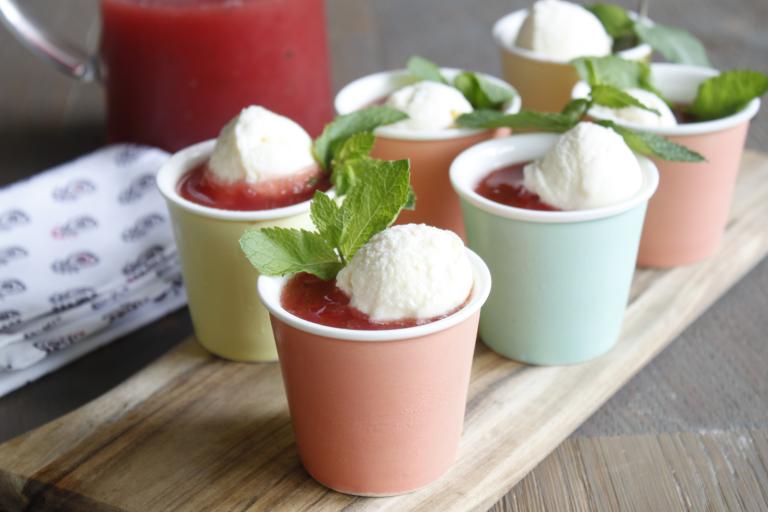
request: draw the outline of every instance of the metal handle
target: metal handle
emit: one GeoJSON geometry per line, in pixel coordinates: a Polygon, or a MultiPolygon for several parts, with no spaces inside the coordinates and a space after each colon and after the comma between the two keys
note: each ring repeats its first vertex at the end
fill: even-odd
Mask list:
{"type": "Polygon", "coordinates": [[[40,57],[52,63],[62,71],[82,81],[89,82],[99,80],[98,58],[62,40],[38,26],[21,10],[14,0],[0,0],[0,20],[22,44],[40,57]]]}

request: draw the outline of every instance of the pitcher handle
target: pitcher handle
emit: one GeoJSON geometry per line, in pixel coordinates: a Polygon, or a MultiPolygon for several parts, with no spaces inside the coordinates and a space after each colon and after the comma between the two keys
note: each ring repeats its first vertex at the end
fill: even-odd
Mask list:
{"type": "Polygon", "coordinates": [[[14,0],[0,0],[0,20],[23,45],[43,59],[49,61],[63,72],[85,82],[97,81],[100,79],[98,58],[62,40],[35,24],[22,10],[14,0]]]}

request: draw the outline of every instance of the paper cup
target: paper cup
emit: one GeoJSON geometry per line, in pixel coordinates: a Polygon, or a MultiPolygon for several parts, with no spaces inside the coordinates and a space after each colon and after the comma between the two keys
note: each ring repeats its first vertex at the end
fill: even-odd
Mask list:
{"type": "Polygon", "coordinates": [[[598,356],[609,350],[617,340],[628,298],[646,204],[656,188],[658,180],[656,168],[648,159],[638,157],[644,176],[643,188],[631,199],[609,207],[576,211],[536,211],[511,207],[486,199],[475,192],[476,185],[492,171],[509,165],[531,161],[542,156],[556,140],[558,136],[545,134],[525,134],[484,142],[462,153],[451,166],[451,181],[461,200],[470,247],[487,263],[494,281],[494,286],[480,319],[480,338],[494,351],[506,357],[531,364],[556,365],[582,362],[598,356]]]}
{"type": "MultiPolygon", "coordinates": [[[[548,58],[526,49],[515,46],[517,35],[528,13],[528,9],[521,9],[499,19],[493,26],[493,36],[501,55],[502,75],[522,96],[524,109],[558,113],[571,100],[571,90],[579,78],[575,69],[569,62],[548,58]]],[[[647,44],[641,44],[635,47],[619,52],[616,55],[629,60],[643,60],[650,61],[652,50],[647,44]]]]}
{"type": "Polygon", "coordinates": [[[474,253],[468,251],[474,273],[474,286],[468,304],[449,317],[427,324],[409,328],[377,331],[340,329],[312,323],[292,315],[281,306],[280,295],[286,279],[262,277],[257,281],[260,297],[270,312],[299,455],[306,470],[320,483],[334,490],[348,494],[367,496],[386,496],[407,493],[427,485],[442,476],[453,463],[461,435],[480,308],[489,295],[491,283],[487,267],[474,253]]]}
{"type": "MultiPolygon", "coordinates": [[[[466,148],[495,136],[498,131],[456,128],[427,132],[415,132],[385,125],[376,130],[376,140],[372,156],[388,160],[411,159],[411,183],[417,197],[416,210],[404,210],[398,218],[398,224],[423,223],[437,227],[452,230],[464,238],[464,229],[458,199],[451,188],[448,176],[448,170],[453,159],[466,148]]],[[[339,114],[346,114],[373,104],[400,88],[417,81],[405,69],[372,74],[351,82],[340,91],[335,99],[335,108],[339,114]]],[[[515,96],[505,110],[509,113],[519,112],[521,97],[515,92],[515,96]]],[[[442,73],[451,80],[461,70],[443,67],[442,73]]],[[[487,75],[482,75],[498,85],[514,90],[505,82],[487,75]]]]}
{"type": "Polygon", "coordinates": [[[191,316],[197,339],[209,352],[224,358],[239,361],[274,361],[277,356],[268,313],[261,304],[253,284],[258,275],[239,247],[239,238],[248,227],[310,227],[309,201],[282,208],[257,211],[234,211],[211,208],[188,201],[178,193],[178,182],[187,172],[207,161],[216,141],[210,140],[192,146],[177,153],[160,169],[157,178],[158,186],[167,203],[173,224],[174,235],[180,256],[191,316]]]}
{"type": "MultiPolygon", "coordinates": [[[[650,201],[641,240],[638,258],[638,265],[652,267],[671,267],[693,263],[711,256],[717,249],[728,219],[734,189],[750,121],[760,109],[760,99],[755,99],[739,112],[721,119],[662,128],[648,127],[631,123],[621,122],[625,126],[657,134],[695,150],[706,158],[706,162],[690,163],[653,160],[659,169],[660,181],[658,191],[650,201]]],[[[699,84],[720,72],[713,69],[674,64],[653,64],[650,69],[654,85],[673,103],[691,104],[695,98],[699,84]]],[[[575,97],[585,97],[589,89],[586,83],[580,83],[572,90],[575,97]]]]}

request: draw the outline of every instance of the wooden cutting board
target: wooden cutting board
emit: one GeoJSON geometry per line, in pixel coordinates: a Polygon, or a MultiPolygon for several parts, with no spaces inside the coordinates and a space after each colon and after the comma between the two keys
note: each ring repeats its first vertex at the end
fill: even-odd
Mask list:
{"type": "Polygon", "coordinates": [[[475,357],[464,431],[458,461],[446,476],[420,492],[393,498],[365,499],[334,493],[315,483],[301,467],[296,452],[278,364],[233,364],[210,356],[190,339],[106,395],[44,426],[0,445],[0,510],[148,511],[153,510],[452,510],[487,509],[550,452],[697,317],[768,253],[768,155],[746,152],[731,218],[719,254],[704,263],[668,271],[641,270],[636,275],[621,339],[613,351],[590,363],[563,367],[530,367],[500,358],[479,343],[475,357]]]}

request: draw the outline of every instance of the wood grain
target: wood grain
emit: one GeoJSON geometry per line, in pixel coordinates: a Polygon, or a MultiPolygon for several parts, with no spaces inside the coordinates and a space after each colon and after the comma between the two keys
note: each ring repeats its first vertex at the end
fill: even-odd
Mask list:
{"type": "MultiPolygon", "coordinates": [[[[111,392],[80,409],[0,446],[0,506],[10,510],[204,510],[222,508],[262,510],[463,510],[488,508],[561,442],[673,338],[768,252],[768,234],[763,225],[768,212],[767,155],[746,153],[731,219],[718,256],[700,264],[665,272],[640,271],[619,344],[607,355],[590,363],[564,367],[528,367],[496,356],[481,344],[476,351],[463,438],[456,466],[442,479],[423,491],[395,498],[362,499],[331,492],[316,484],[301,468],[296,452],[277,364],[234,364],[211,357],[190,340],[111,392]]],[[[592,490],[573,488],[567,500],[593,500],[596,507],[660,510],[666,496],[676,493],[673,468],[646,466],[662,482],[659,491],[633,501],[628,496],[642,495],[642,484],[611,495],[613,471],[637,460],[652,461],[666,453],[651,441],[619,450],[578,449],[585,469],[603,492],[595,496],[592,490]]],[[[740,487],[722,495],[727,504],[759,505],[762,472],[750,479],[738,481],[740,487]]],[[[716,476],[730,469],[726,458],[712,466],[716,476]]],[[[682,464],[673,457],[670,464],[682,464]]]]}

